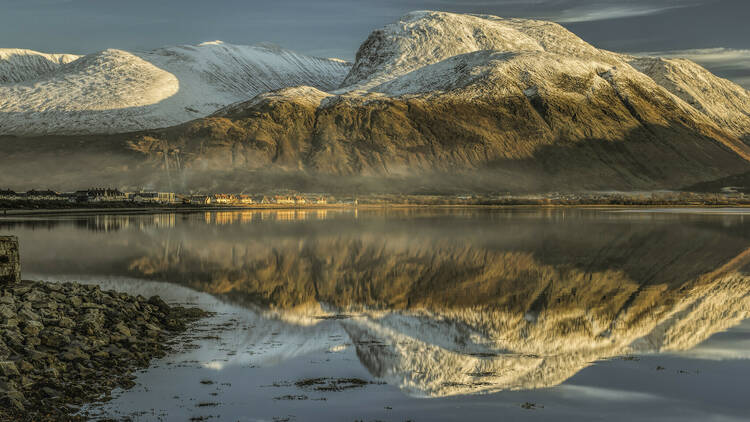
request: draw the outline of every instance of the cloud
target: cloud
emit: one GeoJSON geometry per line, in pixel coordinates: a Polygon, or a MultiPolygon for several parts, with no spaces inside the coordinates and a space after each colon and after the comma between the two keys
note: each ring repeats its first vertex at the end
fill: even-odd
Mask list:
{"type": "Polygon", "coordinates": [[[565,10],[560,13],[559,16],[551,18],[559,23],[571,23],[595,21],[613,19],[634,17],[657,14],[673,9],[678,8],[687,7],[687,5],[680,5],[662,6],[642,4],[634,4],[630,5],[616,5],[600,7],[592,5],[584,8],[578,7],[565,10]]]}
{"type": "Polygon", "coordinates": [[[718,48],[694,49],[636,53],[636,55],[655,56],[659,56],[669,58],[685,58],[693,61],[703,66],[717,75],[731,80],[747,89],[750,89],[750,49],[733,49],[720,47],[718,48]]]}

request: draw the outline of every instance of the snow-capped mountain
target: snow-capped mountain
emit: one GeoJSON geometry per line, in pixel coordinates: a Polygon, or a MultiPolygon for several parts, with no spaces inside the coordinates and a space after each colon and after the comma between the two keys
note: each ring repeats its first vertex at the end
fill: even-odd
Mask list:
{"type": "Polygon", "coordinates": [[[654,90],[659,86],[685,102],[723,128],[741,137],[750,135],[750,95],[747,90],[727,80],[717,77],[695,63],[684,59],[667,59],[655,57],[635,57],[597,49],[561,26],[551,22],[521,19],[508,19],[486,15],[465,15],[440,12],[420,11],[407,14],[398,21],[373,32],[361,46],[352,69],[337,92],[365,90],[394,96],[460,89],[494,75],[511,77],[518,82],[504,81],[502,87],[488,87],[493,90],[526,83],[529,92],[538,92],[541,85],[550,86],[562,75],[601,75],[613,69],[632,80],[637,80],[645,89],[654,90]],[[541,80],[532,82],[535,75],[541,80]]]}
{"type": "Polygon", "coordinates": [[[22,134],[115,133],[170,126],[207,115],[228,104],[249,99],[260,93],[289,86],[306,85],[328,90],[340,84],[351,65],[339,60],[310,57],[270,45],[238,46],[215,41],[193,46],[189,45],[165,48],[147,52],[130,52],[111,49],[78,58],[74,56],[42,55],[31,52],[4,55],[11,59],[0,62],[10,69],[0,68],[0,75],[9,81],[0,85],[0,132],[4,134],[22,134]],[[22,67],[17,63],[30,64],[22,67]]]}
{"type": "Polygon", "coordinates": [[[484,51],[511,53],[528,52],[547,52],[590,61],[612,64],[617,62],[618,55],[595,48],[561,26],[551,22],[521,19],[508,19],[487,15],[469,15],[429,11],[419,11],[406,14],[399,21],[372,32],[358,50],[354,66],[342,85],[345,90],[368,89],[413,71],[463,54],[484,51]]]}
{"type": "MultiPolygon", "coordinates": [[[[211,188],[247,189],[261,177],[238,178],[236,171],[299,173],[301,179],[328,177],[334,190],[353,180],[337,176],[398,178],[403,186],[443,189],[510,191],[675,189],[750,171],[750,92],[686,60],[636,57],[598,49],[554,22],[425,11],[409,13],[396,22],[372,32],[359,49],[352,65],[337,60],[311,58],[269,46],[241,47],[217,43],[168,48],[145,53],[109,50],[74,61],[32,80],[0,85],[0,134],[95,134],[154,129],[96,141],[132,161],[111,166],[138,168],[138,176],[150,181],[173,180],[166,167],[179,167],[184,189],[207,188],[204,181],[211,181],[211,188]],[[175,157],[164,159],[165,148],[175,157]]],[[[59,145],[59,137],[36,143],[13,140],[37,159],[45,141],[59,145]]],[[[136,172],[113,181],[131,184],[136,172]]],[[[374,186],[381,181],[368,180],[365,185],[374,186]]]]}

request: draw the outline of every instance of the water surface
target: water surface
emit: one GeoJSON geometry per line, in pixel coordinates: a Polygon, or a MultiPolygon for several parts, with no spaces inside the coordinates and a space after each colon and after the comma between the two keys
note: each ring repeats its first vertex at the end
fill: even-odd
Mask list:
{"type": "Polygon", "coordinates": [[[138,374],[138,386],[90,409],[95,415],[136,420],[352,420],[633,420],[745,420],[750,409],[745,397],[750,385],[750,314],[750,214],[735,210],[629,210],[529,209],[507,210],[296,210],[124,215],[74,215],[0,219],[0,231],[19,235],[25,279],[76,280],[145,296],[157,294],[172,302],[195,304],[218,313],[186,335],[179,351],[138,374]]]}

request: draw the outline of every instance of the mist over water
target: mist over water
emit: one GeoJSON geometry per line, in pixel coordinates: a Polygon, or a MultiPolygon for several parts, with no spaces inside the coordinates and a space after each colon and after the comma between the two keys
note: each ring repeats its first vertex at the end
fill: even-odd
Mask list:
{"type": "Polygon", "coordinates": [[[750,308],[750,222],[744,212],[626,212],[571,209],[461,210],[280,210],[50,217],[0,219],[0,231],[20,236],[24,277],[51,280],[79,280],[142,295],[158,294],[173,302],[196,303],[218,313],[189,340],[194,344],[139,375],[139,386],[96,410],[105,415],[155,408],[170,416],[216,415],[237,419],[243,414],[268,420],[274,417],[407,420],[449,420],[465,412],[482,421],[501,411],[515,417],[592,419],[606,415],[625,420],[617,409],[639,404],[649,417],[673,416],[741,418],[746,413],[741,400],[727,400],[747,388],[746,322],[750,308]],[[202,399],[216,402],[209,410],[195,406],[202,399]],[[206,377],[217,383],[210,389],[198,382],[206,377]]]}

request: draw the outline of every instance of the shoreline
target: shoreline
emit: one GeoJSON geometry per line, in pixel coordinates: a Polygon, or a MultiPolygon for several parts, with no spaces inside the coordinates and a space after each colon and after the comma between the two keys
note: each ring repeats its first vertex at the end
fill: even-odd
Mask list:
{"type": "Polygon", "coordinates": [[[132,388],[135,370],[149,366],[152,359],[164,356],[174,350],[175,337],[187,330],[192,323],[211,315],[203,310],[169,305],[156,295],[148,299],[114,291],[104,291],[95,285],[24,280],[0,286],[0,366],[0,420],[56,421],[87,420],[87,415],[80,413],[79,407],[88,403],[108,400],[115,388],[132,388]]]}
{"type": "Polygon", "coordinates": [[[17,216],[74,215],[127,214],[191,213],[202,212],[222,212],[299,210],[303,211],[328,210],[353,210],[406,209],[545,209],[568,208],[601,209],[621,209],[634,208],[653,209],[658,208],[691,209],[714,208],[750,209],[750,204],[727,204],[723,203],[709,204],[682,203],[654,204],[637,203],[629,204],[601,204],[595,203],[571,204],[406,204],[392,204],[327,205],[294,206],[276,205],[224,206],[189,207],[179,206],[144,207],[74,208],[11,209],[0,210],[0,218],[17,216]]]}

